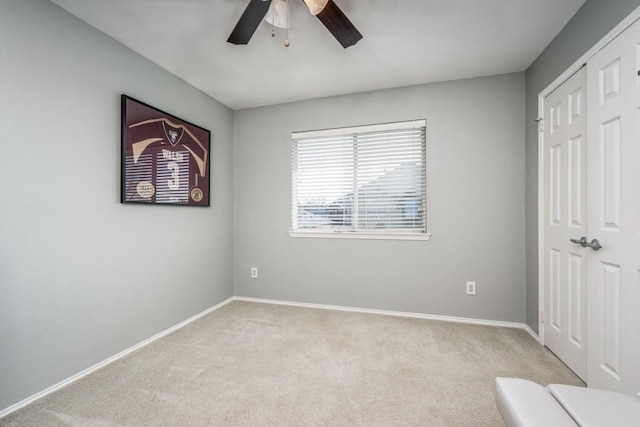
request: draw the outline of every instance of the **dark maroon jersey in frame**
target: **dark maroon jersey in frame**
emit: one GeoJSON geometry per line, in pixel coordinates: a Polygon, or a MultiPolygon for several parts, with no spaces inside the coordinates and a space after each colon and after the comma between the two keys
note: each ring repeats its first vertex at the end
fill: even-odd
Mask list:
{"type": "Polygon", "coordinates": [[[122,172],[121,203],[168,204],[198,206],[210,206],[210,179],[209,175],[210,131],[171,115],[130,97],[122,94],[122,172]]]}

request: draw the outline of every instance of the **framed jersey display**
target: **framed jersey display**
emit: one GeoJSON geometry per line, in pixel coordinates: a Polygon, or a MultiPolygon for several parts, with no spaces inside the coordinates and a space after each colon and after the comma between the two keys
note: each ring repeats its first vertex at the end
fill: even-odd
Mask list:
{"type": "Polygon", "coordinates": [[[209,170],[210,132],[207,130],[150,106],[126,95],[122,95],[122,164],[121,203],[165,204],[197,206],[210,206],[210,181],[209,170]]]}

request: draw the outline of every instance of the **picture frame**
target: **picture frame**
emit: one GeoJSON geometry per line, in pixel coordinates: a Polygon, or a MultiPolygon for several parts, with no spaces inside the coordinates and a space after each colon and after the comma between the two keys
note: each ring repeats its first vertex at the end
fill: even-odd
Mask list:
{"type": "Polygon", "coordinates": [[[121,183],[121,203],[154,204],[210,207],[210,131],[201,127],[151,106],[127,95],[123,94],[121,98],[121,148],[122,152],[121,183]]]}

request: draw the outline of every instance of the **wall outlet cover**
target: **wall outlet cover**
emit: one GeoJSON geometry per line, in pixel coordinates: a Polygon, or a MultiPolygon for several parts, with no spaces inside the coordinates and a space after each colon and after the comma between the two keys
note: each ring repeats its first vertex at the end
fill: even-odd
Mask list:
{"type": "Polygon", "coordinates": [[[466,284],[466,294],[469,295],[476,295],[476,282],[472,281],[467,281],[466,284]]]}

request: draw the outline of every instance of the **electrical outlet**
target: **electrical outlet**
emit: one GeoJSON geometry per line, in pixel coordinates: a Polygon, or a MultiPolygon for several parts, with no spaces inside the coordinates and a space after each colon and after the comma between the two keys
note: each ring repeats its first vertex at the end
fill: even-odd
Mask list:
{"type": "Polygon", "coordinates": [[[251,267],[251,278],[253,279],[257,279],[258,277],[258,271],[257,267],[251,267]]]}
{"type": "Polygon", "coordinates": [[[466,294],[469,295],[476,295],[476,282],[474,281],[467,281],[466,284],[466,294]]]}

